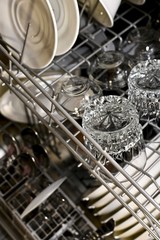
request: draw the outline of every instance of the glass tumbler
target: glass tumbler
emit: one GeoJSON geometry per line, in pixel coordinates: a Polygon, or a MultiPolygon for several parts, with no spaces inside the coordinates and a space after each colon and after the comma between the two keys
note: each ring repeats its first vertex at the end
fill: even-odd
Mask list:
{"type": "Polygon", "coordinates": [[[143,61],[157,58],[158,56],[159,58],[160,53],[159,48],[160,50],[159,34],[157,31],[152,28],[148,28],[145,26],[146,27],[141,27],[132,29],[129,33],[127,37],[122,45],[122,50],[123,52],[127,52],[130,57],[130,66],[133,67],[141,61],[143,61]]]}
{"type": "MultiPolygon", "coordinates": [[[[132,176],[136,176],[139,170],[144,168],[146,161],[145,145],[144,143],[142,129],[141,125],[139,123],[139,117],[135,108],[126,98],[118,96],[112,95],[107,96],[103,96],[89,102],[86,107],[83,115],[82,124],[83,127],[86,131],[102,148],[105,151],[122,167],[132,176]],[[130,162],[133,166],[128,165],[130,162]],[[138,170],[135,168],[137,166],[138,170]]],[[[118,171],[105,157],[101,158],[101,154],[91,142],[86,138],[84,140],[85,145],[96,158],[98,162],[99,161],[103,164],[105,168],[109,170],[113,175],[117,175],[118,171]]],[[[107,176],[93,163],[93,166],[92,165],[92,160],[87,159],[88,162],[100,174],[106,179],[108,180],[107,176]]],[[[121,181],[125,181],[125,176],[124,178],[121,173],[119,179],[121,181]]]]}
{"type": "Polygon", "coordinates": [[[142,61],[134,67],[130,73],[128,80],[128,97],[130,101],[134,104],[138,111],[140,116],[140,119],[146,121],[151,121],[160,126],[160,60],[153,59],[155,60],[152,60],[142,61]]]}
{"type": "Polygon", "coordinates": [[[69,76],[61,79],[59,89],[58,91],[56,90],[58,92],[57,97],[57,100],[60,105],[71,115],[75,118],[77,119],[81,118],[84,111],[85,104],[91,99],[93,98],[93,99],[98,97],[102,95],[102,91],[100,87],[96,84],[91,81],[87,78],[86,77],[78,76],[74,75],[76,76],[69,76]]]}
{"type": "Polygon", "coordinates": [[[104,52],[98,55],[91,65],[88,72],[89,76],[89,78],[99,85],[103,90],[110,90],[114,89],[125,88],[127,85],[127,79],[131,69],[128,63],[128,59],[126,57],[122,52],[116,51],[107,51],[109,52],[104,52]]]}

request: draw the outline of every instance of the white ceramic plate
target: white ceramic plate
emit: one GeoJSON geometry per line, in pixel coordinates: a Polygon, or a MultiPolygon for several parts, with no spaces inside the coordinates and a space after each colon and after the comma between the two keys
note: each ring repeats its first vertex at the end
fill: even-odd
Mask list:
{"type": "MultiPolygon", "coordinates": [[[[28,123],[28,120],[26,112],[25,106],[21,100],[12,92],[8,89],[2,96],[0,100],[0,111],[3,116],[13,121],[19,122],[22,123],[28,123]]],[[[36,97],[40,103],[41,103],[50,111],[52,107],[54,109],[52,109],[54,116],[55,116],[60,120],[62,120],[62,117],[55,111],[53,106],[51,106],[51,102],[41,92],[32,82],[27,81],[26,83],[23,83],[25,87],[30,90],[34,97],[36,97]]],[[[49,84],[54,81],[53,80],[61,76],[59,75],[54,75],[50,76],[44,77],[43,78],[46,82],[39,81],[39,83],[44,90],[51,96],[53,97],[53,87],[47,87],[47,84],[49,84]]],[[[46,118],[46,114],[40,106],[32,101],[31,99],[30,104],[30,106],[35,109],[35,110],[41,117],[46,118]]],[[[30,115],[30,119],[32,122],[32,115],[29,110],[28,114],[30,115]]],[[[39,79],[35,79],[36,82],[39,79]]]]}
{"type": "MultiPolygon", "coordinates": [[[[28,27],[28,32],[22,59],[22,63],[33,69],[40,69],[45,67],[50,64],[54,57],[57,49],[57,30],[55,18],[50,4],[47,0],[26,0],[7,0],[3,1],[0,1],[0,32],[3,39],[18,52],[22,53],[25,38],[28,27]]],[[[20,56],[15,53],[18,58],[20,56]]]]}
{"type": "Polygon", "coordinates": [[[60,55],[65,53],[71,49],[75,42],[77,38],[79,32],[80,20],[79,10],[77,0],[49,0],[53,10],[55,17],[57,26],[58,36],[58,43],[56,53],[56,55],[60,55]]]}
{"type": "MultiPolygon", "coordinates": [[[[111,193],[107,192],[106,192],[105,196],[101,197],[101,198],[90,205],[89,204],[90,208],[100,208],[108,204],[112,201],[113,201],[114,197],[111,193]]],[[[155,173],[154,169],[154,167],[152,171],[152,164],[155,162],[156,165],[156,161],[159,156],[159,154],[157,153],[153,153],[155,154],[151,155],[152,152],[150,152],[152,151],[148,152],[148,156],[150,153],[150,158],[148,158],[145,170],[151,174],[153,177],[155,173]]],[[[144,181],[150,181],[148,177],[143,179],[143,175],[142,177],[141,175],[137,181],[141,184],[143,184],[144,181]]],[[[129,190],[132,186],[130,182],[127,182],[123,183],[123,186],[129,190]]],[[[123,191],[119,188],[114,186],[111,188],[115,190],[117,194],[121,194],[122,192],[123,191]]],[[[160,143],[151,143],[150,146],[152,146],[155,150],[159,144],[160,143]]],[[[158,141],[159,141],[159,139],[155,140],[158,141]]],[[[102,188],[101,191],[103,190],[102,188]]]]}
{"type": "MultiPolygon", "coordinates": [[[[121,0],[111,0],[113,1],[107,0],[99,0],[97,3],[97,0],[90,0],[86,2],[88,3],[86,7],[86,8],[90,15],[94,14],[93,15],[93,18],[98,22],[104,26],[107,27],[112,27],[114,23],[114,18],[117,11],[121,2],[121,0]]],[[[85,0],[79,0],[80,5],[82,6],[85,4],[85,0]]]]}
{"type": "MultiPolygon", "coordinates": [[[[97,188],[97,189],[90,193],[85,195],[83,198],[85,200],[91,201],[101,198],[97,202],[98,205],[101,204],[103,205],[103,203],[101,203],[101,200],[103,197],[103,195],[105,199],[109,199],[106,201],[110,202],[113,197],[113,196],[110,192],[109,194],[110,196],[107,195],[108,191],[102,184],[101,186],[97,188]],[[111,196],[111,199],[110,198],[111,196]]],[[[153,151],[154,150],[157,149],[157,148],[159,145],[160,138],[156,138],[158,139],[154,139],[149,145],[150,148],[147,147],[146,149],[147,161],[145,168],[146,172],[152,164],[157,158],[160,155],[156,153],[153,154],[153,151]]],[[[110,183],[110,186],[113,188],[115,188],[115,185],[112,183],[110,183]]],[[[96,202],[95,202],[92,207],[96,207],[96,203],[96,202]]],[[[127,188],[127,183],[125,183],[126,185],[127,188]]],[[[101,207],[99,206],[98,206],[97,207],[101,207]]]]}
{"type": "Polygon", "coordinates": [[[147,1],[145,0],[127,0],[130,2],[137,5],[142,5],[147,1]]]}
{"type": "MultiPolygon", "coordinates": [[[[83,196],[82,200],[85,200],[90,201],[95,200],[101,197],[103,197],[103,195],[108,193],[108,190],[105,186],[101,185],[101,186],[97,188],[98,189],[92,191],[92,192],[88,194],[88,193],[83,196]]],[[[113,187],[115,187],[115,185],[113,184],[110,185],[113,187]]]]}
{"type": "Polygon", "coordinates": [[[137,237],[133,240],[148,240],[152,238],[149,238],[149,232],[145,231],[145,232],[141,234],[137,237]]]}
{"type": "MultiPolygon", "coordinates": [[[[126,219],[124,218],[131,216],[130,212],[125,208],[124,207],[122,208],[114,214],[113,213],[112,218],[116,221],[114,222],[122,221],[122,219],[126,219]]],[[[130,202],[129,205],[135,212],[137,208],[137,206],[132,202],[130,202]]],[[[143,199],[144,198],[140,196],[138,197],[142,203],[142,201],[146,201],[143,199]]],[[[110,218],[109,216],[108,218],[107,218],[102,222],[107,222],[110,218]]],[[[154,185],[152,185],[149,190],[149,187],[148,190],[149,192],[151,188],[151,192],[152,191],[151,187],[154,185]]],[[[155,190],[155,186],[154,189],[152,190],[155,190]]]]}
{"type": "MultiPolygon", "coordinates": [[[[115,231],[123,231],[123,230],[133,226],[134,224],[138,223],[137,219],[133,216],[129,217],[128,219],[117,225],[116,224],[115,231]]],[[[155,207],[150,203],[146,205],[145,207],[151,214],[155,209],[155,207]]],[[[144,214],[140,211],[141,212],[137,212],[137,215],[142,219],[144,219],[144,214]]],[[[160,204],[160,197],[158,196],[157,196],[153,199],[159,204],[160,204]]]]}
{"type": "MultiPolygon", "coordinates": [[[[104,215],[109,214],[117,210],[122,206],[120,202],[116,199],[115,199],[110,203],[108,204],[103,208],[96,213],[96,215],[100,216],[104,215]]],[[[130,202],[130,200],[128,196],[126,195],[124,195],[123,200],[126,204],[127,202],[129,206],[134,210],[136,210],[137,206],[134,202],[130,202]]],[[[157,187],[153,183],[148,187],[147,187],[145,191],[150,195],[152,195],[157,189],[157,187]]],[[[142,204],[145,202],[146,198],[141,194],[139,195],[134,195],[138,201],[142,204]]],[[[123,208],[124,210],[122,215],[121,216],[122,220],[124,218],[125,214],[126,213],[128,212],[127,209],[123,208]]],[[[157,182],[160,186],[160,177],[158,180],[157,178],[157,182]]],[[[136,190],[137,192],[138,194],[138,190],[136,190]]],[[[131,190],[130,192],[132,192],[131,190]]]]}
{"type": "MultiPolygon", "coordinates": [[[[105,215],[109,214],[117,209],[117,210],[122,206],[120,202],[116,199],[113,200],[113,201],[108,204],[103,208],[99,210],[96,214],[97,215],[105,215]]],[[[153,183],[148,187],[147,187],[151,182],[151,181],[148,177],[144,175],[138,182],[138,183],[144,190],[146,187],[146,191],[151,195],[157,188],[153,183]]],[[[159,161],[156,161],[152,166],[151,170],[147,172],[149,173],[156,178],[157,175],[159,175],[159,161]]],[[[136,188],[132,187],[131,188],[129,191],[132,195],[136,196],[141,202],[145,200],[145,199],[142,194],[137,197],[138,191],[136,188]]],[[[130,200],[128,196],[124,194],[123,199],[126,203],[127,202],[130,200]]],[[[135,208],[136,206],[133,202],[133,207],[135,208]]],[[[124,215],[121,215],[121,219],[123,216],[124,215]]],[[[125,208],[124,211],[126,210],[128,212],[125,208]]],[[[132,206],[132,201],[131,204],[132,206]]]]}
{"type": "MultiPolygon", "coordinates": [[[[140,223],[137,223],[137,224],[133,226],[133,227],[126,231],[121,234],[116,234],[115,232],[116,237],[117,235],[118,237],[123,239],[124,238],[130,238],[130,237],[135,235],[136,234],[141,231],[143,231],[144,228],[143,227],[140,223]]],[[[152,212],[152,216],[156,218],[160,216],[160,214],[159,210],[155,209],[157,210],[155,210],[152,212]]],[[[148,220],[146,219],[143,220],[144,223],[149,224],[148,220]]]]}
{"type": "MultiPolygon", "coordinates": [[[[143,232],[141,235],[140,235],[133,240],[154,240],[153,237],[152,238],[148,231],[143,232]]],[[[160,237],[160,230],[158,230],[158,233],[160,237]]]]}

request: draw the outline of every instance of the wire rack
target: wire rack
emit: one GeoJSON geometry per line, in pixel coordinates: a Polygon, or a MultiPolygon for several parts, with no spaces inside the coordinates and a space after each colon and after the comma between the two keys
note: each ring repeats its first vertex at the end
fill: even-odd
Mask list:
{"type": "MultiPolygon", "coordinates": [[[[0,60],[1,72],[0,77],[5,86],[23,102],[26,113],[26,117],[29,124],[36,125],[41,129],[41,123],[47,128],[49,133],[53,134],[72,153],[79,164],[84,166],[94,178],[98,180],[102,186],[114,196],[135,218],[143,227],[143,231],[147,230],[151,238],[158,240],[160,237],[159,232],[160,224],[158,220],[159,216],[155,218],[149,210],[145,206],[149,203],[158,211],[160,211],[160,205],[154,198],[160,193],[159,180],[159,170],[155,178],[150,174],[147,173],[147,169],[151,168],[156,163],[160,161],[159,154],[159,143],[160,135],[159,128],[150,122],[146,122],[143,126],[144,136],[149,129],[152,129],[152,136],[146,135],[146,141],[147,163],[144,170],[136,169],[140,172],[139,177],[145,176],[155,188],[153,195],[151,195],[131,177],[125,170],[120,167],[114,159],[105,152],[100,147],[83,129],[80,122],[76,120],[60,106],[54,97],[54,87],[59,81],[62,76],[77,74],[86,74],[86,70],[95,56],[100,52],[119,48],[119,47],[130,30],[139,26],[144,26],[149,23],[157,8],[160,7],[158,0],[151,4],[149,1],[145,5],[138,7],[123,1],[119,10],[115,18],[114,27],[110,29],[103,27],[93,20],[91,15],[86,17],[83,7],[81,10],[81,25],[79,35],[75,45],[71,50],[61,57],[56,57],[50,66],[40,71],[34,71],[21,64],[12,51],[8,52],[4,46],[4,42],[1,42],[0,49],[3,54],[7,58],[8,64],[4,64],[4,62],[0,60]],[[138,191],[145,199],[144,204],[141,204],[130,191],[130,188],[126,188],[126,182],[121,183],[98,161],[94,157],[85,146],[83,142],[83,136],[89,139],[100,153],[105,158],[119,171],[130,185],[138,191]],[[92,166],[87,163],[86,159],[91,159],[94,164],[103,171],[104,175],[111,180],[111,182],[105,181],[92,166]],[[44,77],[56,73],[60,74],[59,77],[54,77],[54,81],[46,82],[44,77]],[[33,84],[37,90],[36,96],[28,89],[27,84],[33,84]],[[61,122],[55,115],[55,109],[65,117],[61,122]],[[135,204],[133,208],[124,200],[126,196],[135,204]],[[43,96],[49,104],[45,104],[40,100],[39,96],[43,96]],[[144,214],[143,220],[139,216],[138,211],[144,214]],[[117,194],[116,189],[121,189],[121,194],[117,194]],[[19,74],[23,74],[23,81],[19,78],[19,74]],[[137,212],[134,211],[136,205],[137,212]],[[4,73],[8,74],[7,78],[4,73]]],[[[37,223],[30,220],[26,223],[31,230],[37,223]]],[[[123,89],[117,91],[119,95],[127,96],[127,90],[123,89]]],[[[8,201],[9,206],[13,209],[13,201],[8,201]]],[[[5,195],[8,188],[4,187],[3,199],[5,195]]],[[[20,181],[25,181],[25,179],[20,179],[20,181]]],[[[16,194],[14,199],[16,203],[16,194]]],[[[18,54],[21,58],[21,53],[18,54]]],[[[19,178],[16,174],[15,177],[19,178]]]]}

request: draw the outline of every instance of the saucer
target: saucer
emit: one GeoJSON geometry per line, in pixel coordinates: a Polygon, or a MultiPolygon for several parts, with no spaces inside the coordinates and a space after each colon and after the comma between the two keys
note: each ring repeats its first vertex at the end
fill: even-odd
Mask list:
{"type": "MultiPolygon", "coordinates": [[[[113,0],[109,2],[110,1],[106,2],[106,0],[99,0],[97,3],[97,0],[88,0],[87,2],[86,9],[91,17],[93,13],[93,18],[102,25],[106,27],[112,27],[114,23],[114,17],[121,2],[121,0],[118,0],[113,2],[113,0]]],[[[85,3],[85,0],[79,0],[80,5],[83,7],[85,3]]]]}
{"type": "Polygon", "coordinates": [[[0,23],[0,29],[1,35],[4,41],[9,45],[17,59],[23,64],[27,66],[32,69],[41,69],[49,65],[52,61],[55,55],[57,48],[57,32],[56,21],[52,10],[48,0],[45,1],[41,0],[27,0],[29,1],[21,0],[22,1],[16,0],[6,0],[4,1],[0,1],[0,16],[1,14],[0,23]]]}
{"type": "Polygon", "coordinates": [[[78,5],[77,0],[68,0],[70,1],[62,0],[49,0],[53,11],[55,16],[58,34],[58,43],[56,52],[56,56],[61,55],[65,53],[71,49],[75,42],[78,36],[80,23],[80,18],[78,5]]]}

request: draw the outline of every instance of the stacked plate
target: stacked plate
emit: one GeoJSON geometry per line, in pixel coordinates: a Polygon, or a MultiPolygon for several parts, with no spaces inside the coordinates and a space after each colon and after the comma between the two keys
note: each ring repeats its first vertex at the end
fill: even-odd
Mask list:
{"type": "MultiPolygon", "coordinates": [[[[100,186],[99,188],[87,195],[83,199],[88,201],[88,208],[90,208],[94,211],[94,215],[101,219],[101,223],[106,223],[112,218],[116,221],[115,233],[115,237],[122,239],[136,239],[135,234],[140,235],[137,239],[141,240],[148,239],[143,237],[150,233],[144,233],[145,229],[143,227],[135,217],[131,215],[129,211],[124,207],[122,205],[104,186],[100,186]],[[139,237],[142,233],[142,238],[139,237]]],[[[146,174],[142,174],[137,178],[136,182],[142,187],[145,192],[151,196],[158,205],[160,205],[160,196],[159,198],[160,190],[160,172],[159,168],[160,164],[159,154],[160,150],[159,141],[160,141],[160,137],[157,137],[154,141],[150,143],[149,147],[146,148],[147,158],[147,163],[145,167],[146,174]],[[146,175],[149,174],[156,180],[156,184],[146,175]]],[[[160,219],[160,214],[159,210],[155,208],[155,206],[148,201],[146,199],[130,182],[121,183],[132,195],[142,205],[147,209],[152,216],[158,220],[160,219]]],[[[138,206],[125,194],[123,194],[123,191],[112,183],[109,183],[110,186],[121,198],[137,215],[145,223],[149,226],[150,222],[146,218],[143,212],[139,210],[138,206]]]]}
{"type": "Polygon", "coordinates": [[[0,0],[0,33],[3,39],[7,44],[8,47],[13,50],[15,55],[21,63],[27,66],[32,69],[41,69],[46,67],[52,62],[54,57],[65,53],[71,49],[75,42],[77,38],[79,31],[80,18],[79,14],[79,10],[77,0],[16,0],[11,1],[9,0],[0,0]]]}

